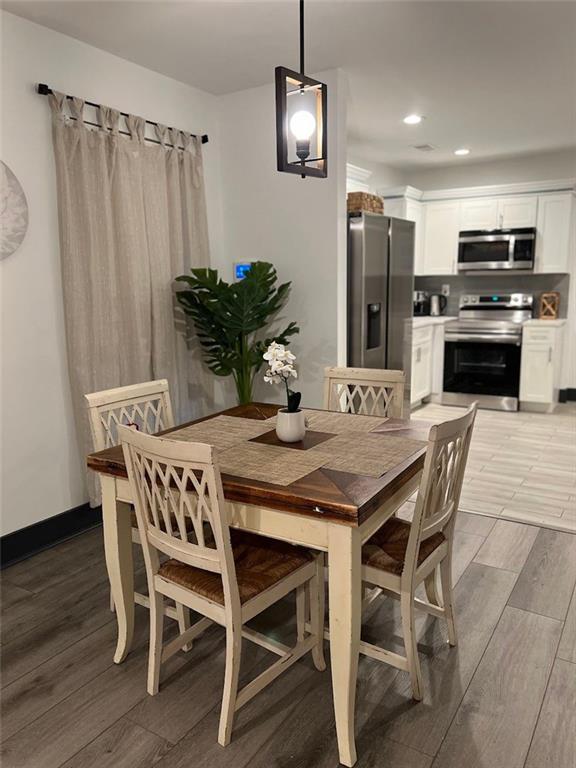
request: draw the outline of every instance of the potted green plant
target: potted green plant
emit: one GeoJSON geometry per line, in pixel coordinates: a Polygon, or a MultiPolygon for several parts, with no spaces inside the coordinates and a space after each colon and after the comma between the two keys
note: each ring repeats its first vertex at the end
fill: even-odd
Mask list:
{"type": "Polygon", "coordinates": [[[192,318],[207,366],[215,375],[234,378],[239,404],[252,402],[254,378],[264,363],[263,354],[273,340],[284,345],[291,336],[299,332],[296,322],[290,322],[283,331],[275,333],[272,338],[262,338],[261,333],[284,305],[290,292],[291,282],[276,286],[277,274],[273,265],[266,262],[253,262],[245,277],[240,282],[228,283],[219,278],[217,270],[204,268],[191,270],[191,274],[175,278],[186,284],[187,288],[177,291],[176,296],[185,313],[192,318]]]}

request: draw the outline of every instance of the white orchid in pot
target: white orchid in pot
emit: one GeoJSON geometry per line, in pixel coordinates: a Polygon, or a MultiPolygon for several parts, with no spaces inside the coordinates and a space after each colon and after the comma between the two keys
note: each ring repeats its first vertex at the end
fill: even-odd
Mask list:
{"type": "Polygon", "coordinates": [[[296,356],[282,345],[274,341],[268,347],[263,357],[268,366],[264,376],[264,382],[271,384],[284,384],[287,400],[287,407],[278,411],[276,431],[279,439],[285,442],[297,442],[304,438],[306,425],[304,413],[300,409],[301,393],[292,391],[289,384],[292,379],[297,379],[298,374],[294,366],[296,356]]]}

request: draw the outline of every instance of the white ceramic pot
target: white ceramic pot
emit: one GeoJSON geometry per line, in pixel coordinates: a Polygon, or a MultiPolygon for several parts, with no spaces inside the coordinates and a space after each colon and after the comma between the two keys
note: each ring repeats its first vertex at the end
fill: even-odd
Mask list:
{"type": "Polygon", "coordinates": [[[282,409],[277,412],[276,432],[278,437],[282,442],[291,443],[300,441],[304,438],[306,431],[306,424],[304,412],[300,410],[290,413],[286,409],[282,409]]]}

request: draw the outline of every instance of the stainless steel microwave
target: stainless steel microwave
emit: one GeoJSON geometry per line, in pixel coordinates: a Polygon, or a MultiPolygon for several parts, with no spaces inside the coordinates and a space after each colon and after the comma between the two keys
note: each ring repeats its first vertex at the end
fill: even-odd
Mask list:
{"type": "Polygon", "coordinates": [[[536,228],[519,228],[515,229],[462,231],[459,236],[458,259],[458,272],[466,272],[488,270],[532,270],[534,265],[534,253],[536,237],[536,228]]]}

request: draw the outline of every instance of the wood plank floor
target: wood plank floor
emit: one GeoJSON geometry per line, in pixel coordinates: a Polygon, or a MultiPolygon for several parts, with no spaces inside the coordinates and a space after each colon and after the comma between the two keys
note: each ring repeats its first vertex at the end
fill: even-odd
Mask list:
{"type": "MultiPolygon", "coordinates": [[[[101,532],[98,528],[2,571],[2,767],[9,768],[334,768],[338,766],[329,672],[317,673],[309,659],[303,659],[238,713],[231,746],[223,750],[216,742],[224,662],[224,631],[215,627],[207,631],[188,654],[179,653],[167,663],[159,696],[146,695],[147,611],[137,606],[135,649],[122,666],[112,664],[116,623],[108,608],[108,590],[102,563],[101,532]]],[[[574,743],[576,667],[576,535],[461,512],[456,523],[454,574],[459,646],[451,650],[443,623],[426,616],[418,616],[417,627],[424,681],[424,700],[417,704],[411,699],[408,675],[366,657],[360,659],[356,722],[359,768],[543,768],[575,768],[576,752],[574,743]]],[[[375,600],[364,617],[363,637],[393,650],[403,649],[397,601],[375,600]]],[[[294,631],[294,603],[287,599],[258,620],[258,629],[288,641],[294,631]]],[[[245,642],[242,675],[249,680],[271,661],[264,650],[245,642]]],[[[167,622],[167,635],[174,631],[173,622],[167,622]]]]}
{"type": "MultiPolygon", "coordinates": [[[[576,404],[558,405],[554,414],[478,410],[461,500],[461,508],[468,511],[569,532],[576,532],[576,404]]],[[[436,423],[462,415],[464,409],[436,404],[428,404],[412,412],[412,417],[436,423]]]]}

